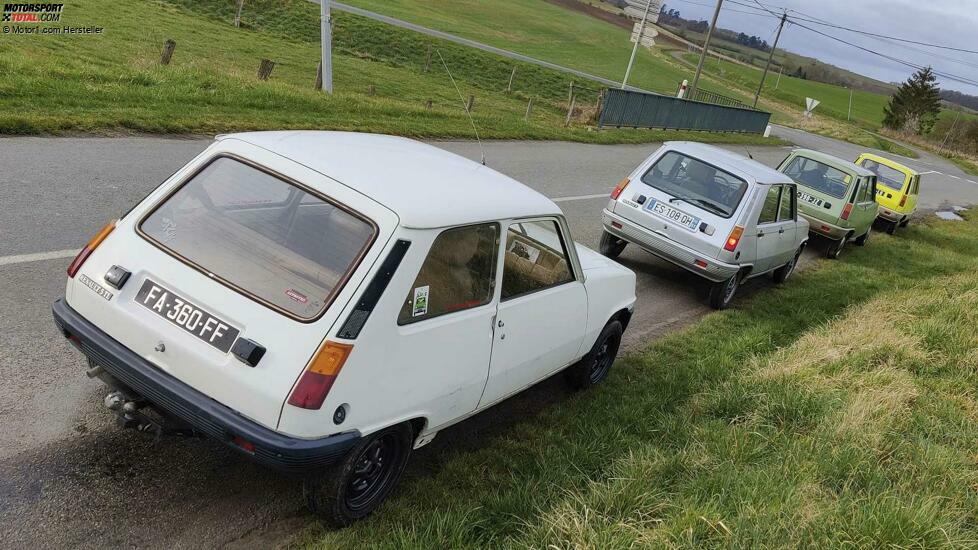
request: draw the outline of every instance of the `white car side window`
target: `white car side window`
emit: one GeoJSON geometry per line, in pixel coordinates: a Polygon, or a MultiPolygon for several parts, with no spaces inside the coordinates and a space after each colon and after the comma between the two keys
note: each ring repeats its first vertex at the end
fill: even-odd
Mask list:
{"type": "Polygon", "coordinates": [[[499,225],[494,223],[453,228],[443,231],[435,240],[403,304],[398,317],[398,324],[403,325],[487,304],[492,300],[494,287],[499,240],[499,225]]]}

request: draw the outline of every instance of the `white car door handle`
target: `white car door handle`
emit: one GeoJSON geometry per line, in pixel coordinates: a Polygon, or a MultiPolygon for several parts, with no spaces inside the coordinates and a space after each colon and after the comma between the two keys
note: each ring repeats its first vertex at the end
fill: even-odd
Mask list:
{"type": "Polygon", "coordinates": [[[499,320],[497,324],[499,328],[500,327],[501,328],[505,326],[505,323],[501,320],[499,320]]]}

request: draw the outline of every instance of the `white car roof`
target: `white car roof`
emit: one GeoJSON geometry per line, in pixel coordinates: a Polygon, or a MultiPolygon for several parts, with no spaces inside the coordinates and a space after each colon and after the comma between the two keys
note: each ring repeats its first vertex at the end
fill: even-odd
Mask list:
{"type": "Polygon", "coordinates": [[[268,150],[323,174],[371,198],[398,214],[402,226],[414,228],[434,228],[511,218],[561,214],[559,207],[548,198],[511,178],[478,163],[436,147],[406,138],[385,135],[345,132],[309,131],[270,131],[222,135],[216,139],[237,139],[268,150]]]}
{"type": "Polygon", "coordinates": [[[666,148],[684,153],[714,165],[744,179],[763,184],[793,183],[792,179],[786,175],[757,161],[722,148],[697,142],[679,141],[670,141],[663,144],[666,148]]]}

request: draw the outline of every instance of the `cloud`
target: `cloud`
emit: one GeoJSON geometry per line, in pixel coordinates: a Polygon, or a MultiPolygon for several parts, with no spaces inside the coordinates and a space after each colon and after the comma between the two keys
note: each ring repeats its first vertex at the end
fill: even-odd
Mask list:
{"type": "MultiPolygon", "coordinates": [[[[972,0],[868,0],[823,0],[816,2],[809,0],[760,0],[774,12],[784,8],[789,10],[789,17],[812,19],[855,29],[919,41],[978,50],[975,32],[978,27],[978,5],[972,0]]],[[[899,82],[907,79],[915,69],[819,35],[795,25],[789,25],[782,34],[780,47],[801,55],[808,56],[886,82],[899,82]]],[[[809,22],[798,22],[824,33],[917,65],[931,65],[939,72],[978,82],[978,55],[931,48],[898,41],[878,39],[809,22]]],[[[776,16],[760,14],[760,7],[752,0],[738,0],[738,4],[728,1],[721,12],[718,26],[756,35],[771,42],[778,22],[776,16]]],[[[669,9],[677,9],[687,18],[710,20],[713,0],[665,0],[669,9]]],[[[978,95],[978,86],[955,81],[950,78],[939,78],[941,87],[978,95]]]]}

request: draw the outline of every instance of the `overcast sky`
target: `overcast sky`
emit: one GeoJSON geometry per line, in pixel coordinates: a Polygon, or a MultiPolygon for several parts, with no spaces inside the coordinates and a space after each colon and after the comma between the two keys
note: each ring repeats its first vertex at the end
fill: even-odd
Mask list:
{"type": "MultiPolygon", "coordinates": [[[[843,26],[885,35],[973,50],[978,50],[978,0],[760,0],[776,12],[782,7],[797,10],[787,14],[810,19],[815,18],[843,26]]],[[[788,25],[782,34],[779,47],[824,61],[885,82],[901,82],[907,79],[914,69],[818,35],[798,26],[788,25]]],[[[805,22],[800,23],[855,44],[920,65],[932,65],[934,70],[978,82],[978,55],[932,48],[879,39],[805,22]]],[[[772,44],[778,21],[774,18],[737,12],[757,12],[761,8],[751,9],[726,0],[717,26],[756,35],[772,44]]],[[[664,0],[668,9],[678,9],[686,19],[709,20],[712,16],[714,0],[664,0]]],[[[978,86],[939,77],[941,87],[978,96],[978,86]]],[[[736,0],[741,3],[757,6],[754,0],[736,0]]]]}

